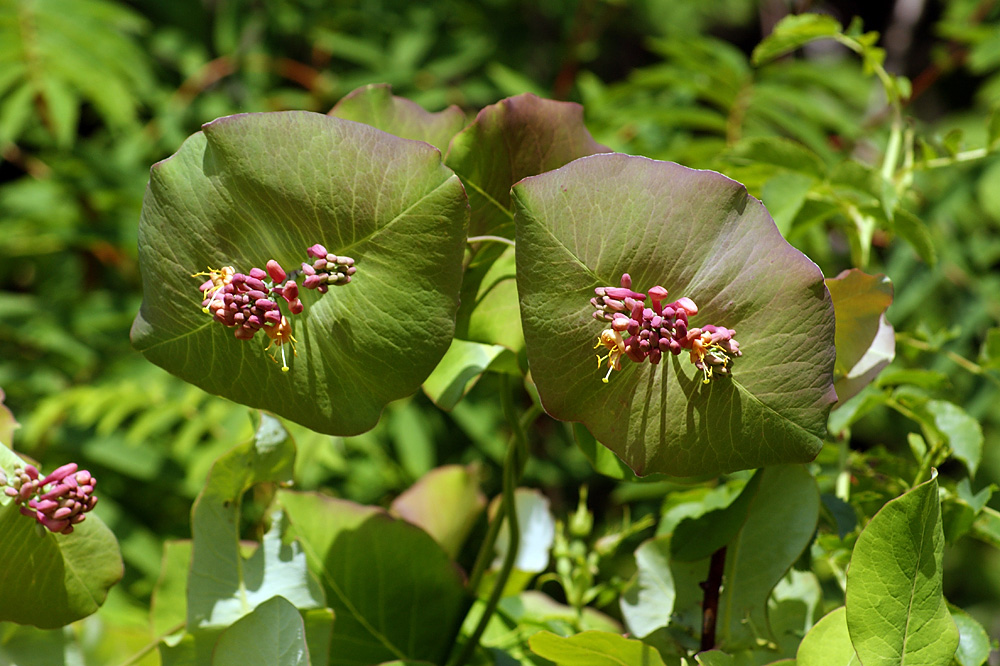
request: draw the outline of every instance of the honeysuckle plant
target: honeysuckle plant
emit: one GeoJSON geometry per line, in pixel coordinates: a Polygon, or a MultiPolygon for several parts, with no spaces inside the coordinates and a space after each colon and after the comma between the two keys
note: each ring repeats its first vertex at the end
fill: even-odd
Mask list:
{"type": "MultiPolygon", "coordinates": [[[[216,460],[192,510],[192,540],[168,542],[154,598],[151,643],[164,663],[235,663],[251,647],[278,664],[706,664],[823,663],[833,653],[842,662],[982,666],[989,643],[981,626],[942,595],[943,543],[976,529],[1000,543],[982,494],[941,480],[936,467],[953,457],[974,475],[983,436],[946,402],[896,390],[881,372],[893,359],[896,337],[884,313],[893,296],[891,281],[853,269],[828,279],[808,256],[785,240],[765,206],[740,183],[721,173],[611,151],[589,136],[578,105],[521,94],[487,107],[469,121],[457,107],[431,114],[381,85],[348,94],[331,112],[247,113],[213,120],[152,169],[139,224],[139,255],[145,297],[132,328],[132,343],[151,362],[203,389],[254,409],[255,435],[216,460]],[[296,488],[290,421],[328,435],[353,435],[374,428],[387,404],[422,389],[441,409],[452,409],[487,374],[506,421],[498,497],[488,503],[480,463],[444,466],[427,474],[384,509],[296,488]],[[663,495],[662,510],[598,535],[584,487],[574,514],[557,516],[541,491],[518,487],[533,456],[532,428],[543,414],[566,423],[598,474],[663,495]],[[850,426],[879,403],[918,422],[915,476],[861,521],[851,501],[850,426]],[[253,552],[241,546],[243,509],[252,498],[263,507],[253,552]],[[608,571],[628,548],[628,576],[608,571]]],[[[45,539],[70,562],[96,504],[94,477],[71,462],[47,474],[0,447],[4,484],[0,521],[26,539],[45,539]]],[[[81,613],[49,616],[24,610],[28,592],[0,590],[2,618],[49,627],[81,613]]],[[[801,44],[810,24],[791,22],[777,35],[801,44]]],[[[0,557],[5,566],[20,556],[4,537],[0,557]]],[[[865,38],[837,33],[861,47],[865,38]]]]}

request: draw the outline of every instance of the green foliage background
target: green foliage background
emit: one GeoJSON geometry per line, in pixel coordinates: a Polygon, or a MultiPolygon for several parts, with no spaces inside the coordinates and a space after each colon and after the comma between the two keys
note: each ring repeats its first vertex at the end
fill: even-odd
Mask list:
{"type": "MultiPolygon", "coordinates": [[[[325,111],[356,86],[379,81],[433,111],[455,103],[468,113],[508,95],[526,92],[584,103],[586,123],[596,140],[615,150],[721,171],[742,182],[769,207],[786,237],[832,276],[857,263],[850,211],[829,208],[822,197],[834,165],[846,156],[877,165],[890,128],[880,89],[854,56],[825,42],[770,65],[753,67],[748,54],[786,10],[784,3],[726,0],[693,2],[589,0],[385,2],[134,0],[0,0],[0,386],[21,424],[12,446],[50,468],[74,459],[101,479],[99,513],[119,538],[126,563],[125,579],[99,614],[83,622],[94,632],[87,663],[113,663],[147,644],[146,612],[160,566],[163,539],[188,537],[190,507],[214,458],[253,433],[247,409],[201,392],[147,363],[129,347],[128,330],[141,299],[135,232],[149,165],[169,155],[204,122],[231,113],[292,109],[325,111]],[[767,152],[776,136],[812,150],[819,161],[791,169],[788,155],[767,152]]],[[[1000,158],[993,155],[915,174],[913,193],[901,202],[903,212],[925,222],[928,236],[909,232],[902,222],[875,225],[866,271],[890,276],[897,292],[888,317],[901,335],[894,368],[921,370],[894,401],[950,399],[982,425],[985,447],[972,490],[1000,482],[1000,158]]],[[[904,110],[933,155],[948,157],[986,144],[988,112],[1000,102],[1000,4],[988,0],[931,2],[912,24],[889,9],[834,2],[823,6],[844,23],[864,8],[865,29],[883,32],[889,70],[913,79],[913,97],[904,110]]],[[[300,488],[325,487],[338,497],[384,505],[435,465],[486,460],[485,488],[495,495],[507,436],[492,394],[497,378],[488,375],[451,413],[440,412],[422,394],[392,404],[375,430],[355,438],[330,438],[289,425],[299,450],[295,477],[300,488]]],[[[542,422],[525,484],[543,488],[560,516],[572,512],[580,483],[587,483],[600,530],[620,524],[626,504],[634,519],[658,510],[669,483],[618,484],[594,473],[566,425],[542,422]]],[[[852,425],[854,496],[876,508],[905,489],[898,482],[913,422],[880,405],[852,425]]],[[[993,636],[1000,634],[1000,557],[986,545],[965,537],[945,552],[945,596],[975,616],[993,636]]],[[[259,523],[250,505],[245,518],[248,537],[259,523]]],[[[961,468],[949,461],[941,475],[961,468]]]]}

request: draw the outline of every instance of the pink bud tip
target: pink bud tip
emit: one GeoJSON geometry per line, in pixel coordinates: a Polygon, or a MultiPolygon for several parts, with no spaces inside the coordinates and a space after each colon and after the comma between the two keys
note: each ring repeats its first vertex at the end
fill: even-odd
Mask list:
{"type": "Polygon", "coordinates": [[[660,285],[656,285],[648,290],[647,293],[653,301],[661,301],[667,297],[668,291],[660,285]]]}
{"type": "Polygon", "coordinates": [[[284,281],[287,276],[285,271],[276,260],[272,259],[266,263],[266,269],[273,282],[278,283],[284,281]]]}
{"type": "Polygon", "coordinates": [[[26,474],[32,479],[38,479],[39,475],[39,472],[36,467],[30,464],[26,464],[23,469],[26,474]]]}
{"type": "Polygon", "coordinates": [[[255,267],[249,271],[249,277],[253,278],[257,280],[263,280],[267,278],[268,274],[263,270],[259,268],[255,267]]]}
{"type": "Polygon", "coordinates": [[[631,277],[628,273],[624,273],[621,278],[620,286],[627,289],[631,289],[632,283],[631,277]]]}
{"type": "Polygon", "coordinates": [[[11,497],[15,497],[19,495],[19,490],[12,487],[5,487],[4,492],[7,496],[11,497]]]}
{"type": "Polygon", "coordinates": [[[75,473],[79,466],[75,463],[68,463],[56,469],[42,480],[41,485],[46,485],[50,483],[61,481],[68,476],[75,473]]]}
{"type": "Polygon", "coordinates": [[[318,259],[321,258],[325,259],[325,258],[328,253],[325,247],[320,244],[316,244],[307,249],[307,253],[313,257],[318,259]]]}
{"type": "Polygon", "coordinates": [[[676,305],[686,311],[690,317],[698,313],[698,306],[694,302],[694,301],[687,297],[681,297],[676,301],[676,305]]]}

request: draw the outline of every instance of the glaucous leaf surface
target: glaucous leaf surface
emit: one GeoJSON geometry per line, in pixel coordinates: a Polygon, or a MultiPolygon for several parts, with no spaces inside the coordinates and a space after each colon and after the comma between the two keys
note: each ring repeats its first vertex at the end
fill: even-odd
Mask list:
{"type": "Polygon", "coordinates": [[[625,590],[620,599],[621,611],[631,633],[640,638],[644,638],[653,632],[669,623],[674,604],[675,592],[669,565],[671,540],[669,536],[660,536],[643,542],[635,551],[637,570],[636,577],[625,590]]]}
{"type": "Polygon", "coordinates": [[[837,351],[834,373],[838,400],[842,403],[854,396],[877,376],[880,371],[892,361],[895,355],[895,341],[894,330],[884,317],[884,313],[893,300],[893,287],[889,278],[883,275],[868,275],[857,269],[850,269],[824,281],[832,297],[836,318],[835,342],[837,351]]]}
{"type": "Polygon", "coordinates": [[[457,307],[468,208],[461,182],[440,161],[440,152],[423,142],[404,140],[359,123],[307,112],[232,115],[207,124],[173,156],[153,166],[139,227],[139,253],[145,298],[132,330],[133,343],[149,360],[205,390],[254,407],[264,408],[318,431],[334,434],[357,434],[374,426],[385,403],[414,392],[441,358],[451,341],[457,307]],[[229,265],[244,273],[275,258],[287,271],[297,268],[314,242],[355,259],[358,272],[351,283],[322,295],[301,289],[305,312],[291,318],[298,349],[289,372],[281,372],[265,351],[264,336],[243,342],[201,310],[195,272],[229,265]]]}
{"type": "Polygon", "coordinates": [[[240,552],[239,516],[243,494],[255,484],[267,482],[275,483],[290,481],[294,462],[294,443],[276,418],[263,413],[254,440],[238,445],[217,460],[192,510],[192,552],[188,588],[187,631],[228,626],[275,595],[282,595],[298,607],[315,608],[324,606],[322,590],[309,573],[305,556],[299,543],[283,543],[284,522],[280,514],[275,515],[271,529],[250,559],[244,559],[240,552]]]}
{"type": "Polygon", "coordinates": [[[480,488],[477,469],[472,466],[448,465],[432,470],[396,498],[391,505],[392,513],[421,528],[434,538],[451,558],[455,558],[473,526],[486,505],[486,498],[480,488]]]}
{"type": "Polygon", "coordinates": [[[795,662],[796,666],[862,666],[851,642],[846,619],[846,609],[841,606],[823,617],[802,639],[797,652],[795,662]]]}
{"type": "Polygon", "coordinates": [[[772,464],[810,461],[821,448],[829,409],[833,402],[834,312],[819,268],[782,238],[765,210],[741,185],[717,173],[615,153],[583,158],[555,171],[521,181],[512,189],[517,211],[517,278],[529,365],[544,408],[557,419],[583,422],[599,441],[617,453],[638,474],[657,472],[680,476],[717,473],[772,464]],[[689,326],[713,324],[734,329],[744,355],[735,360],[731,378],[720,377],[706,385],[686,356],[666,356],[658,366],[624,361],[606,385],[594,365],[594,344],[605,325],[592,319],[594,288],[615,285],[627,271],[637,291],[662,284],[674,299],[685,295],[700,307],[689,326]]]}
{"type": "Polygon", "coordinates": [[[723,589],[720,596],[717,629],[717,643],[727,651],[741,647],[754,647],[758,632],[770,634],[767,606],[768,597],[787,571],[800,556],[812,538],[818,521],[820,501],[816,482],[803,465],[784,465],[765,468],[757,472],[761,479],[752,498],[746,520],[738,534],[727,546],[723,589]]]}
{"type": "Polygon", "coordinates": [[[423,141],[436,147],[442,154],[446,153],[450,141],[465,125],[465,115],[455,104],[437,113],[428,112],[419,105],[407,99],[392,95],[390,84],[368,84],[355,90],[344,97],[327,113],[331,116],[363,123],[402,138],[423,141]]]}
{"type": "Polygon", "coordinates": [[[217,642],[212,662],[212,666],[310,666],[309,650],[306,643],[303,619],[296,607],[282,596],[275,596],[256,607],[252,612],[239,619],[221,634],[217,642]]]}
{"type": "Polygon", "coordinates": [[[558,666],[664,666],[663,659],[654,648],[636,639],[632,639],[616,634],[598,631],[588,631],[565,637],[559,636],[547,631],[542,631],[533,635],[528,642],[534,653],[553,662],[558,666]]]}
{"type": "Polygon", "coordinates": [[[846,604],[847,624],[854,647],[864,666],[918,666],[949,663],[959,644],[959,634],[942,594],[942,561],[944,540],[941,522],[937,475],[935,471],[932,478],[886,504],[870,521],[856,541],[847,575],[846,604]]]}
{"type": "MultiPolygon", "coordinates": [[[[10,497],[0,494],[0,619],[47,629],[60,627],[95,613],[104,602],[109,590],[123,577],[123,563],[117,540],[106,524],[92,512],[67,535],[36,531],[38,524],[34,518],[22,515],[10,497]]],[[[9,477],[15,468],[24,466],[23,460],[0,442],[0,470],[9,477]]]]}
{"type": "Polygon", "coordinates": [[[308,558],[310,568],[323,584],[328,605],[334,609],[335,619],[330,645],[329,662],[344,666],[365,666],[395,659],[423,660],[439,663],[445,658],[462,621],[468,602],[460,573],[437,543],[422,530],[404,521],[391,518],[384,510],[315,494],[279,491],[278,500],[292,524],[292,535],[299,540],[308,558]]]}

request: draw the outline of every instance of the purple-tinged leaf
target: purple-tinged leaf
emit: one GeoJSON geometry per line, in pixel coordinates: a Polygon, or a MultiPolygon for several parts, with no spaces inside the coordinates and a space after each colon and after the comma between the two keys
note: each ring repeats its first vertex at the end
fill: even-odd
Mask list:
{"type": "Polygon", "coordinates": [[[517,280],[530,369],[545,410],[558,419],[581,422],[639,474],[662,473],[685,477],[812,459],[822,446],[827,415],[834,400],[832,373],[835,353],[833,307],[818,267],[783,239],[762,205],[739,184],[719,174],[631,156],[615,154],[586,157],[557,170],[521,181],[513,190],[517,213],[517,280]],[[721,376],[707,384],[686,356],[665,355],[659,366],[622,359],[623,369],[603,385],[594,361],[594,344],[604,327],[592,318],[594,288],[616,284],[626,271],[637,289],[666,286],[671,298],[690,297],[701,309],[691,319],[691,326],[710,324],[734,329],[744,355],[734,361],[731,378],[721,376]]]}
{"type": "Polygon", "coordinates": [[[473,467],[447,465],[430,471],[394,500],[391,506],[392,513],[421,528],[433,537],[451,558],[455,558],[474,524],[486,505],[486,498],[480,488],[477,470],[473,467]]]}

